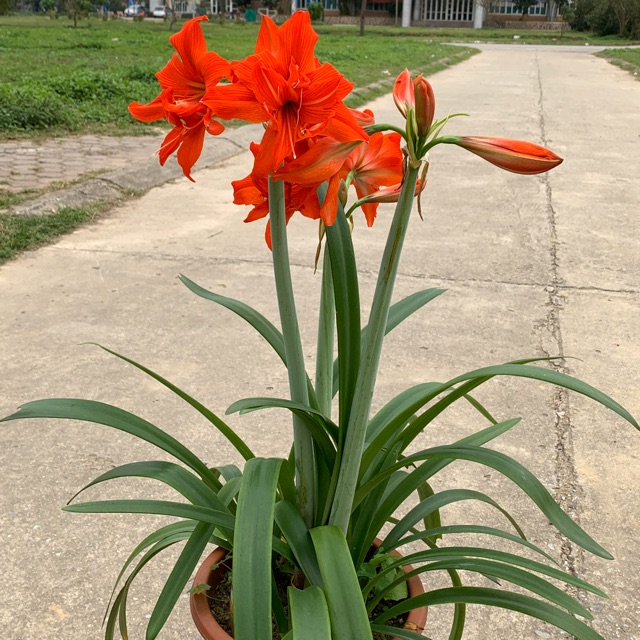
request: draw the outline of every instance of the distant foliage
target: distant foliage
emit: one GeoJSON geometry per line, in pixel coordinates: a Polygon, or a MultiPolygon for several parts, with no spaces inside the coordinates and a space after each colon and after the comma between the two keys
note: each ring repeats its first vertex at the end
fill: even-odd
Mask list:
{"type": "Polygon", "coordinates": [[[316,22],[322,20],[324,12],[324,6],[320,3],[313,3],[308,5],[308,10],[312,21],[316,22]]]}
{"type": "Polygon", "coordinates": [[[570,23],[572,28],[579,31],[594,31],[598,36],[615,35],[636,38],[640,37],[640,0],[580,0],[575,5],[575,10],[570,23]]]}

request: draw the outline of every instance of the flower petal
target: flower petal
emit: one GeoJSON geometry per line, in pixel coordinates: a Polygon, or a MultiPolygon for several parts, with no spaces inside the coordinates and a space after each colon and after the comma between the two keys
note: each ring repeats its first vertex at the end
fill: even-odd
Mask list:
{"type": "Polygon", "coordinates": [[[546,172],[562,163],[563,159],[544,147],[533,143],[518,140],[490,137],[468,136],[458,138],[452,142],[468,150],[500,168],[516,173],[530,175],[546,172]]]}

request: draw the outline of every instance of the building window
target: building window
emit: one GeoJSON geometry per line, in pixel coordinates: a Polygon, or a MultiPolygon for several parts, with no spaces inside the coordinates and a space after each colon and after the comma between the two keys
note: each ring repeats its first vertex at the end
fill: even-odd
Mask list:
{"type": "MultiPolygon", "coordinates": [[[[521,12],[518,11],[510,0],[496,0],[490,4],[489,13],[499,14],[516,15],[521,15],[521,12]]],[[[528,11],[529,15],[545,16],[547,12],[547,7],[546,2],[541,2],[538,0],[538,2],[530,7],[528,11]]]]}
{"type": "Polygon", "coordinates": [[[425,0],[422,6],[421,19],[425,21],[439,21],[470,22],[473,20],[473,14],[474,0],[425,0]]]}

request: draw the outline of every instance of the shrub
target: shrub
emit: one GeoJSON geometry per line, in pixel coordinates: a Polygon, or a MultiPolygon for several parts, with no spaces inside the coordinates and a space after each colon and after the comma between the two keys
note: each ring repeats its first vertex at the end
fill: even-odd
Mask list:
{"type": "Polygon", "coordinates": [[[313,3],[308,5],[308,11],[310,15],[311,20],[315,22],[323,19],[324,8],[322,4],[318,3],[313,3]]]}
{"type": "Polygon", "coordinates": [[[0,85],[0,128],[6,130],[26,130],[43,129],[56,126],[61,126],[72,130],[76,128],[77,120],[61,99],[50,88],[34,83],[29,83],[18,86],[0,85]]]}

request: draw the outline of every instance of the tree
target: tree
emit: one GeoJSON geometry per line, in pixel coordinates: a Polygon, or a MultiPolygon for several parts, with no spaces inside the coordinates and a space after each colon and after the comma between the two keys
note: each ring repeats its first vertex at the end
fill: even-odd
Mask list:
{"type": "Polygon", "coordinates": [[[538,4],[538,0],[513,0],[513,5],[517,12],[521,12],[522,14],[521,20],[524,20],[526,15],[528,12],[530,7],[534,6],[538,4]]]}

